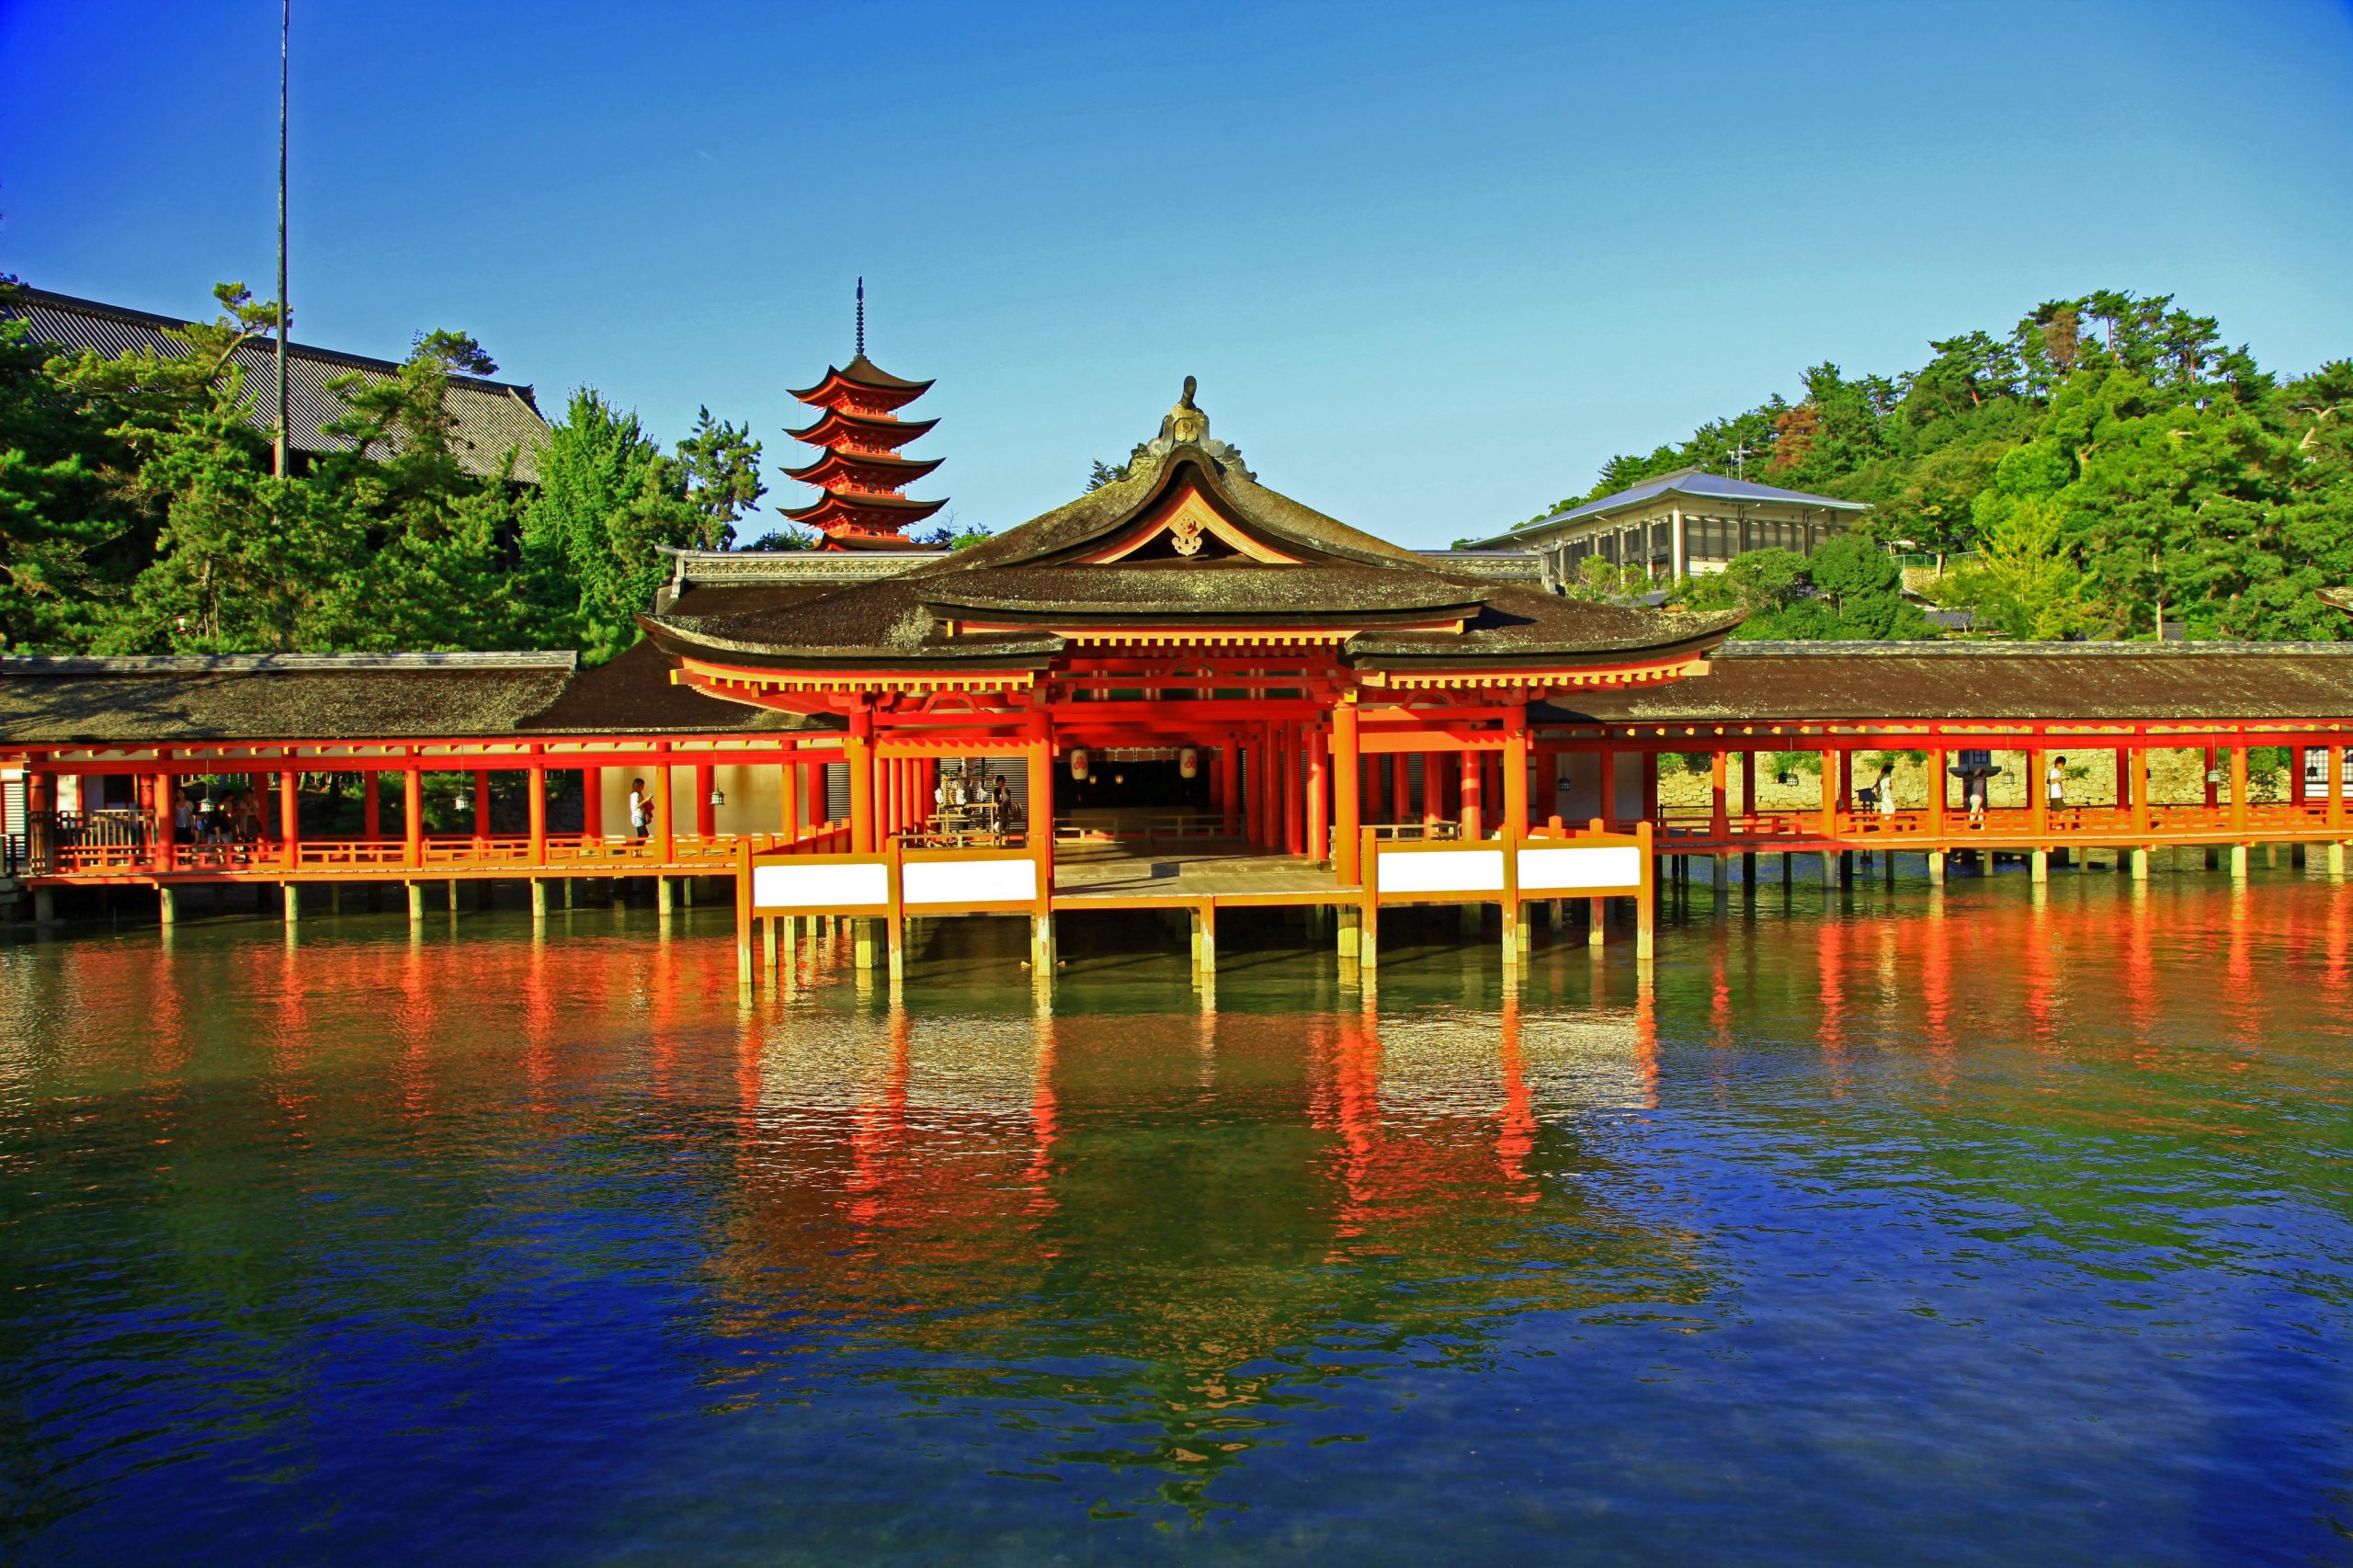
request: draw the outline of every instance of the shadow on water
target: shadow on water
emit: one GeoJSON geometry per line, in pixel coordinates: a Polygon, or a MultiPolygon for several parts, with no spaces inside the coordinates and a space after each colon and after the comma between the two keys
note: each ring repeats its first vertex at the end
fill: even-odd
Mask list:
{"type": "Polygon", "coordinates": [[[918,930],[902,989],[855,973],[842,940],[805,942],[779,983],[739,995],[726,914],[702,911],[665,930],[646,912],[307,920],[294,936],[243,921],[0,949],[0,1539],[32,1559],[314,1557],[811,1561],[883,1553],[1028,1561],[1040,1555],[2015,1561],[2324,1559],[2346,1552],[2353,1431],[2346,1096],[2353,903],[2345,887],[2277,875],[2246,885],[2065,876],[2040,892],[2007,876],[1948,888],[1768,889],[1667,928],[1654,966],[1545,930],[1518,973],[1442,916],[1386,926],[1378,973],[1343,972],[1322,933],[1272,913],[1222,923],[1214,980],[1189,973],[1182,929],[1144,915],[1064,926],[1063,970],[1041,985],[1017,921],[949,921],[918,930]]]}

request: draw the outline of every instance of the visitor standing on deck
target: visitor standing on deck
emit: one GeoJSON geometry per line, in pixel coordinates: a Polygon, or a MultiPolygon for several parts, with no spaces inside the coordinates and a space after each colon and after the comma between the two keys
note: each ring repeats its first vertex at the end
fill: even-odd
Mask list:
{"type": "Polygon", "coordinates": [[[2050,813],[2055,817],[2066,805],[2063,786],[2065,775],[2066,759],[2063,755],[2055,756],[2046,774],[2047,802],[2050,813]]]}
{"type": "Polygon", "coordinates": [[[647,837],[650,825],[648,802],[646,799],[644,780],[641,778],[631,779],[628,803],[628,813],[633,837],[641,841],[647,837]]]}

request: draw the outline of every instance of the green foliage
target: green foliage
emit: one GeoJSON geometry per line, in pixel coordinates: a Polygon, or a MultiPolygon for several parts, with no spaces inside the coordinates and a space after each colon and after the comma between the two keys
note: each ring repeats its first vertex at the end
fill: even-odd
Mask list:
{"type": "Polygon", "coordinates": [[[1692,609],[1740,608],[1747,617],[1733,635],[1745,639],[1794,640],[1901,640],[1929,636],[1931,629],[1923,613],[1901,596],[1901,569],[1884,550],[1860,536],[1841,535],[1824,542],[1811,558],[1780,549],[1752,551],[1728,562],[1723,572],[1686,581],[1680,598],[1692,609]]]}
{"type": "Polygon", "coordinates": [[[448,393],[450,377],[495,374],[496,363],[468,334],[423,332],[397,374],[338,377],[344,415],[325,430],[344,446],[275,474],[269,431],[256,428],[239,351],[274,330],[275,306],[230,283],[215,289],[219,315],[170,334],[165,348],[116,356],[50,350],[28,342],[20,323],[0,323],[0,649],[144,653],[581,645],[591,659],[608,656],[636,638],[635,618],[666,572],[659,545],[724,544],[740,512],[760,495],[756,442],[705,412],[676,460],[591,392],[577,395],[542,464],[548,482],[535,494],[513,479],[513,463],[482,475],[460,461],[448,393]]]}
{"type": "MultiPolygon", "coordinates": [[[[1871,504],[1864,536],[1940,557],[1983,549],[1984,558],[1949,579],[1940,595],[2013,635],[2154,637],[2162,627],[2198,637],[2335,639],[2353,635],[2353,623],[2316,601],[2315,588],[2353,581],[2353,361],[2338,360],[2283,385],[2222,338],[2216,320],[2177,308],[2171,297],[2099,290],[2039,305],[2005,335],[1973,330],[1931,342],[1927,363],[1891,381],[1820,365],[1805,372],[1800,401],[1775,398],[1647,455],[1611,458],[1588,494],[1563,499],[1552,512],[1688,466],[1729,473],[1745,448],[1748,478],[1871,504]]],[[[1738,603],[1753,610],[1753,635],[1861,634],[1881,623],[1903,636],[1910,620],[1868,589],[1859,597],[1836,567],[1814,569],[1813,594],[1716,581],[1695,587],[1693,602],[1738,603]]]]}
{"type": "Polygon", "coordinates": [[[676,457],[687,472],[688,499],[703,519],[700,548],[716,550],[728,548],[734,539],[734,525],[742,512],[755,505],[766,488],[759,476],[760,443],[748,439],[748,425],[733,426],[713,419],[707,406],[699,408],[697,423],[689,437],[677,444],[676,457]]]}
{"type": "MultiPolygon", "coordinates": [[[[131,509],[116,499],[109,475],[129,462],[128,449],[109,432],[110,419],[43,373],[50,351],[28,341],[23,322],[0,319],[0,651],[61,651],[84,644],[106,597],[115,591],[98,554],[131,527],[131,509]]],[[[0,306],[19,290],[15,279],[0,275],[0,306]]]]}
{"type": "Polygon", "coordinates": [[[563,420],[551,427],[551,440],[539,460],[540,485],[523,511],[522,544],[532,599],[550,642],[574,642],[587,663],[604,662],[631,644],[639,635],[635,619],[669,572],[663,546],[686,547],[699,541],[707,517],[689,501],[684,470],[664,455],[634,415],[618,412],[592,389],[574,392],[563,420]]]}

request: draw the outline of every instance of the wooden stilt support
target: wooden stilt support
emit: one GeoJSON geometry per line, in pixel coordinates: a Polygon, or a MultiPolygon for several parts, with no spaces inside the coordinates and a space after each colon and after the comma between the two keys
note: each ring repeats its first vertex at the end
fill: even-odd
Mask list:
{"type": "MultiPolygon", "coordinates": [[[[1649,960],[1654,954],[1656,915],[1654,897],[1637,897],[1637,958],[1643,960],[1649,960]]],[[[1636,828],[1643,860],[1647,863],[1651,860],[1653,824],[1645,818],[1636,828]]]]}
{"type": "Polygon", "coordinates": [[[1037,974],[1043,975],[1052,973],[1056,961],[1056,946],[1052,915],[1041,910],[1031,916],[1031,966],[1037,974]]]}
{"type": "Polygon", "coordinates": [[[293,881],[280,882],[282,917],[285,924],[290,926],[299,924],[301,913],[301,884],[293,881]]]}
{"type": "Polygon", "coordinates": [[[2249,874],[2249,869],[2251,846],[2246,844],[2235,844],[2230,846],[2230,873],[2234,881],[2245,881],[2249,874]]]}
{"type": "Polygon", "coordinates": [[[1939,849],[1929,851],[1927,856],[1928,879],[1932,886],[1942,887],[1947,880],[1946,853],[1939,849]]]}
{"type": "Polygon", "coordinates": [[[1337,910],[1336,946],[1337,954],[1344,960],[1357,960],[1360,952],[1361,919],[1359,908],[1352,905],[1342,905],[1337,910]]]}
{"type": "Polygon", "coordinates": [[[2153,850],[2147,846],[2135,846],[2130,850],[2130,870],[2132,881],[2144,883],[2149,880],[2153,850]]]}
{"type": "Polygon", "coordinates": [[[1213,975],[1217,968],[1217,939],[1214,904],[1206,901],[1192,907],[1191,917],[1194,966],[1203,975],[1213,975]]]}
{"type": "Polygon", "coordinates": [[[177,919],[177,889],[170,883],[164,883],[157,886],[159,920],[164,926],[176,926],[177,919]]]}
{"type": "Polygon", "coordinates": [[[655,884],[657,915],[664,920],[669,919],[674,914],[676,893],[674,879],[666,876],[656,876],[655,884]]]}
{"type": "Polygon", "coordinates": [[[2037,847],[2030,852],[2030,881],[2035,883],[2045,883],[2049,881],[2050,853],[2047,848],[2037,847]]]}
{"type": "Polygon", "coordinates": [[[548,917],[549,910],[548,886],[545,881],[535,878],[529,881],[529,906],[534,924],[544,924],[548,917]]]}
{"type": "Polygon", "coordinates": [[[412,925],[421,924],[424,917],[424,898],[422,883],[413,881],[405,882],[408,919],[412,925]]]}

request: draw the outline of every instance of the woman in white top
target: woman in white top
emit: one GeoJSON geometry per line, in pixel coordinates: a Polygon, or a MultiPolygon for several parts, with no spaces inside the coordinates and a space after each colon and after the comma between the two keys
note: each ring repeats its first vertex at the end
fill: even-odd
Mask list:
{"type": "Polygon", "coordinates": [[[646,838],[650,824],[643,778],[632,778],[628,800],[628,810],[630,824],[633,836],[639,839],[646,838]]]}
{"type": "Polygon", "coordinates": [[[2047,770],[2047,801],[2050,811],[2054,813],[2063,809],[2066,804],[2063,789],[2066,762],[2065,756],[2057,756],[2047,770]]]}

